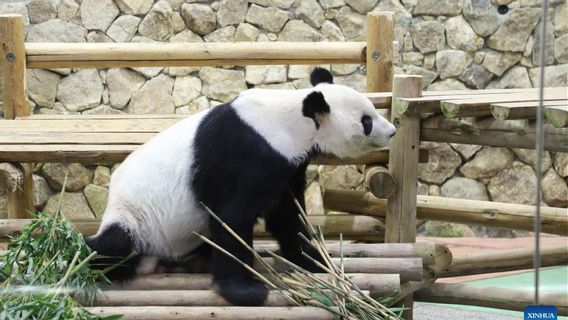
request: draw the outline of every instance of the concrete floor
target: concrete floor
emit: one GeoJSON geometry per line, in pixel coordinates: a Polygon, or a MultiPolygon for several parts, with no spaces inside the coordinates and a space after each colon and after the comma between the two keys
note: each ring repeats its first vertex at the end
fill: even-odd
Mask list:
{"type": "Polygon", "coordinates": [[[459,309],[454,307],[438,305],[427,303],[414,302],[414,320],[517,320],[522,319],[522,313],[520,317],[511,316],[485,311],[480,311],[459,309]]]}

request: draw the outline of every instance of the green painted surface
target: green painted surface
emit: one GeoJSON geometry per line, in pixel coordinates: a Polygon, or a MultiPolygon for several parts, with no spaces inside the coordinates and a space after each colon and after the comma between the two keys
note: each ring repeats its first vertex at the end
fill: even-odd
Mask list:
{"type": "MultiPolygon", "coordinates": [[[[467,282],[468,284],[512,289],[527,290],[534,291],[534,272],[525,272],[525,273],[503,276],[467,282]]],[[[540,270],[540,288],[541,292],[545,292],[568,293],[568,266],[562,267],[547,268],[540,270]]],[[[462,305],[444,305],[444,306],[477,311],[512,316],[523,320],[523,312],[505,310],[479,307],[462,305]]],[[[568,317],[559,316],[557,319],[568,320],[568,317]]]]}

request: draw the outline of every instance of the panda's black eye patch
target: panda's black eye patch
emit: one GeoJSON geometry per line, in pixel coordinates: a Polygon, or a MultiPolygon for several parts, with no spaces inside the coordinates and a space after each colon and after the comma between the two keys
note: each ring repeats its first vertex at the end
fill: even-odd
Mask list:
{"type": "Polygon", "coordinates": [[[372,130],[373,122],[371,117],[367,115],[364,115],[361,120],[362,126],[363,126],[363,130],[365,135],[369,135],[370,134],[372,130]]]}

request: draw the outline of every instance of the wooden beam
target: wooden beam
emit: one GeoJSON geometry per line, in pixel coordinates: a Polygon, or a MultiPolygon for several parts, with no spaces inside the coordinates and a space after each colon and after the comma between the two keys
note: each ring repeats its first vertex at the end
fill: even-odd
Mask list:
{"type": "MultiPolygon", "coordinates": [[[[417,218],[424,220],[435,220],[459,223],[480,225],[520,230],[533,231],[535,206],[507,203],[460,199],[417,195],[417,218]]],[[[368,192],[360,191],[327,189],[324,193],[324,205],[326,210],[372,215],[385,218],[387,210],[387,201],[383,199],[378,199],[368,192]]],[[[568,216],[565,208],[541,207],[542,232],[568,236],[568,216]]]]}
{"type": "MultiPolygon", "coordinates": [[[[527,305],[531,305],[534,301],[533,291],[529,290],[525,290],[507,289],[496,287],[479,286],[470,284],[435,284],[431,287],[422,289],[416,292],[415,296],[418,301],[449,304],[459,304],[510,310],[523,311],[527,305]]],[[[540,298],[540,304],[556,306],[558,310],[558,315],[568,315],[568,295],[565,293],[541,293],[540,298]]]]}
{"type": "MultiPolygon", "coordinates": [[[[524,248],[486,251],[477,253],[465,254],[454,256],[451,264],[439,272],[439,277],[449,277],[460,276],[517,270],[529,269],[533,267],[534,249],[533,247],[524,248]]],[[[568,264],[568,247],[565,245],[557,245],[553,246],[545,246],[540,248],[541,267],[558,266],[568,264]]]]}
{"type": "MultiPolygon", "coordinates": [[[[380,220],[373,217],[348,215],[310,215],[308,218],[312,224],[321,226],[324,233],[327,239],[338,238],[341,233],[345,239],[374,240],[377,241],[382,240],[384,232],[384,228],[383,224],[380,220]]],[[[20,232],[26,224],[30,223],[33,219],[0,219],[0,238],[20,232]]],[[[96,233],[100,224],[100,220],[73,220],[71,222],[77,230],[86,236],[92,235],[96,233]]],[[[255,237],[268,238],[270,234],[265,230],[263,222],[255,225],[255,237]]]]}
{"type": "Polygon", "coordinates": [[[23,18],[21,15],[9,14],[0,16],[0,39],[1,61],[4,109],[4,118],[9,119],[30,114],[29,102],[26,93],[26,82],[25,78],[26,62],[26,56],[24,44],[25,35],[23,18]]]}
{"type": "MultiPolygon", "coordinates": [[[[435,116],[423,121],[420,132],[421,140],[426,141],[483,145],[488,146],[533,149],[536,141],[536,132],[533,124],[527,122],[527,120],[508,120],[502,121],[491,118],[481,121],[473,121],[454,119],[449,119],[444,116],[435,116]]],[[[568,128],[556,128],[545,124],[545,130],[544,149],[549,151],[562,152],[568,152],[568,128]]]]}
{"type": "MultiPolygon", "coordinates": [[[[491,110],[490,105],[494,103],[517,102],[531,102],[538,101],[539,97],[538,93],[528,92],[526,93],[507,94],[499,95],[493,95],[486,97],[482,97],[475,99],[471,99],[463,100],[459,99],[455,100],[445,100],[441,102],[441,107],[442,111],[446,116],[451,118],[456,117],[470,117],[491,116],[491,110]]],[[[546,101],[555,100],[566,100],[568,97],[568,93],[566,88],[551,88],[546,91],[546,101]]]]}
{"type": "Polygon", "coordinates": [[[337,316],[333,313],[324,309],[315,307],[187,307],[165,306],[135,306],[131,307],[91,307],[85,308],[89,311],[100,317],[106,317],[116,315],[123,315],[123,320],[153,320],[157,319],[166,320],[179,320],[183,319],[190,320],[195,319],[234,320],[248,320],[252,319],[259,320],[292,320],[301,319],[324,320],[338,320],[337,316]]]}
{"type": "MultiPolygon", "coordinates": [[[[495,119],[500,120],[529,119],[535,119],[537,114],[537,109],[539,105],[539,101],[534,101],[532,102],[519,102],[499,103],[495,103],[490,105],[491,113],[495,119]]],[[[552,100],[548,101],[544,101],[543,104],[546,107],[551,106],[555,106],[568,105],[568,100],[552,100]]]]}
{"type": "MultiPolygon", "coordinates": [[[[173,274],[162,274],[140,275],[130,281],[119,284],[114,284],[109,286],[103,287],[103,289],[116,290],[209,290],[212,286],[212,276],[209,274],[197,274],[175,273],[173,274]]],[[[361,273],[357,274],[346,274],[361,290],[369,290],[371,295],[388,294],[400,290],[400,278],[399,274],[366,274],[361,273]]],[[[329,274],[316,274],[316,276],[329,279],[329,274]]]]}

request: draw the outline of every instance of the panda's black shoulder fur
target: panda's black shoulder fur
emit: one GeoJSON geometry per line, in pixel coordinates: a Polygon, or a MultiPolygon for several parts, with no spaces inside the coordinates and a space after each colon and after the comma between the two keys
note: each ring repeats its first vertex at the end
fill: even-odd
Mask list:
{"type": "Polygon", "coordinates": [[[197,129],[193,146],[193,174],[191,185],[199,200],[215,211],[216,204],[232,201],[245,201],[254,204],[264,202],[274,194],[284,188],[288,176],[292,174],[296,167],[274,149],[269,144],[254,128],[242,120],[230,104],[223,104],[212,109],[203,119],[197,129]]]}
{"type": "Polygon", "coordinates": [[[311,72],[310,77],[310,83],[314,86],[315,86],[320,83],[326,83],[333,84],[333,76],[329,70],[319,67],[317,67],[311,72]]]}

